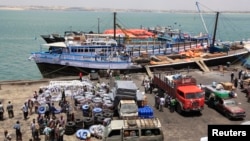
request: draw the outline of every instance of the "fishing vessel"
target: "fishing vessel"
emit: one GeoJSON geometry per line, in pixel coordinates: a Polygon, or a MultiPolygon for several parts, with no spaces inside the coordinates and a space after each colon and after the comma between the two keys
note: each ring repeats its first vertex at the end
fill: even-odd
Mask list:
{"type": "Polygon", "coordinates": [[[229,42],[216,42],[216,31],[219,15],[218,11],[216,15],[215,29],[213,35],[212,42],[210,42],[209,37],[202,34],[198,36],[186,36],[180,40],[168,40],[170,41],[156,39],[156,34],[152,34],[151,38],[144,38],[140,40],[135,37],[130,37],[127,35],[128,31],[126,31],[114,22],[114,27],[118,26],[125,34],[124,36],[116,35],[116,29],[114,28],[114,35],[108,34],[88,34],[84,33],[76,34],[67,34],[64,38],[65,41],[42,44],[39,51],[31,53],[30,59],[36,63],[42,75],[46,78],[71,75],[75,76],[82,72],[87,74],[93,70],[98,71],[99,73],[113,70],[118,73],[136,72],[156,68],[169,68],[173,69],[190,68],[199,68],[204,71],[210,71],[208,66],[223,65],[228,62],[233,63],[238,61],[242,61],[248,56],[250,47],[245,41],[229,42]]]}

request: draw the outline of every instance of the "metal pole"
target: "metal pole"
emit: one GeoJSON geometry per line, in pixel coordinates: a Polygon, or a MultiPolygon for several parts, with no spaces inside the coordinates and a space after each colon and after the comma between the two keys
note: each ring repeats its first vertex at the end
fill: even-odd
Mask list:
{"type": "Polygon", "coordinates": [[[100,34],[100,18],[98,18],[98,34],[100,34]]]}

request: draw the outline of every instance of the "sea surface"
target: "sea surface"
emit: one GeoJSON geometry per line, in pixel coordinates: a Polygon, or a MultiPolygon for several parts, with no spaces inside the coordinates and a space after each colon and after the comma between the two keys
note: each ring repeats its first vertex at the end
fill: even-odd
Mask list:
{"type": "MultiPolygon", "coordinates": [[[[0,14],[0,81],[19,80],[40,80],[42,77],[36,65],[33,61],[28,60],[31,53],[39,50],[41,44],[45,43],[40,35],[55,33],[63,35],[64,31],[82,31],[87,32],[92,31],[96,33],[99,31],[100,33],[107,29],[113,29],[114,12],[74,11],[57,11],[49,10],[47,11],[37,10],[17,11],[1,10],[0,14]]],[[[124,28],[139,28],[144,27],[144,28],[160,26],[169,26],[180,29],[183,31],[197,35],[201,33],[205,33],[204,27],[200,15],[197,13],[176,13],[142,12],[117,12],[116,18],[118,23],[124,28]]],[[[223,41],[232,40],[230,41],[246,40],[250,38],[250,14],[229,13],[231,14],[221,13],[219,17],[219,24],[216,38],[223,41]]],[[[213,33],[215,18],[215,13],[211,14],[202,14],[208,30],[209,34],[213,33]]]]}

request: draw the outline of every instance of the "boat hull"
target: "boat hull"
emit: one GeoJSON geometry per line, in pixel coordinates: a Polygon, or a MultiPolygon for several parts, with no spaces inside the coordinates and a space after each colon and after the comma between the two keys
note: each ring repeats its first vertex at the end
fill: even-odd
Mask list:
{"type": "MultiPolygon", "coordinates": [[[[78,76],[79,74],[79,72],[81,72],[86,75],[90,73],[93,69],[94,70],[98,72],[100,76],[106,76],[107,74],[107,69],[101,68],[93,68],[81,67],[62,65],[58,64],[42,63],[36,63],[37,66],[43,77],[44,78],[53,78],[65,76],[78,76]]],[[[135,68],[121,69],[111,69],[114,71],[114,75],[117,74],[122,74],[136,72],[144,72],[144,69],[141,67],[133,67],[135,68]]]]}
{"type": "MultiPolygon", "coordinates": [[[[107,68],[99,67],[100,68],[88,67],[81,67],[65,65],[57,64],[53,64],[45,62],[36,62],[37,65],[41,73],[44,78],[53,78],[63,76],[78,76],[79,72],[84,72],[82,73],[87,74],[91,72],[91,70],[95,70],[98,71],[101,76],[106,76],[107,70],[107,68]]],[[[205,59],[202,59],[204,62],[208,67],[212,67],[220,65],[227,65],[229,61],[232,64],[238,63],[242,63],[243,64],[245,60],[249,55],[247,51],[236,54],[233,54],[224,56],[205,59]]],[[[195,61],[191,60],[187,60],[185,61],[184,60],[177,62],[168,64],[154,65],[148,65],[151,70],[156,69],[176,70],[181,69],[201,69],[197,63],[195,61]]],[[[116,69],[111,69],[113,70],[118,74],[130,73],[135,72],[145,72],[146,70],[142,67],[132,67],[128,68],[116,69]]]]}
{"type": "MultiPolygon", "coordinates": [[[[216,57],[210,58],[201,58],[205,64],[206,65],[209,67],[213,67],[221,65],[226,66],[224,65],[228,65],[228,63],[233,64],[234,64],[238,63],[243,64],[248,56],[249,56],[249,52],[248,51],[244,51],[236,54],[229,54],[225,56],[216,57]]],[[[187,69],[201,69],[194,59],[193,60],[189,60],[185,59],[178,62],[166,64],[154,65],[149,65],[149,68],[154,69],[165,69],[170,70],[187,69]]]]}

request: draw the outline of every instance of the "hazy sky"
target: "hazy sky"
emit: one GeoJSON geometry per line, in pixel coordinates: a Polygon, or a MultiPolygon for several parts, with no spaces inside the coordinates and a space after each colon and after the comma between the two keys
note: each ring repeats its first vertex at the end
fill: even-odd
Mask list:
{"type": "Polygon", "coordinates": [[[210,9],[216,11],[250,11],[250,0],[0,0],[0,5],[13,6],[62,6],[73,7],[96,8],[103,8],[126,9],[138,9],[161,10],[196,10],[198,9],[194,6],[196,1],[200,2],[203,6],[208,8],[203,10],[207,10],[210,9]]]}

